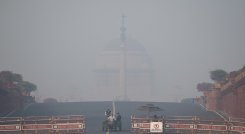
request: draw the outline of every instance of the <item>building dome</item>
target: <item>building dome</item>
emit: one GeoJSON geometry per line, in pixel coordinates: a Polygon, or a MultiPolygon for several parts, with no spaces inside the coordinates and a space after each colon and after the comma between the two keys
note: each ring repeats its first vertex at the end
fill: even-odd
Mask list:
{"type": "Polygon", "coordinates": [[[134,40],[126,37],[125,30],[126,32],[126,28],[124,25],[124,21],[125,17],[123,14],[122,19],[122,25],[120,29],[121,31],[121,39],[113,40],[106,45],[103,51],[99,55],[96,62],[96,66],[94,71],[95,77],[95,84],[96,91],[100,89],[100,98],[104,97],[103,100],[110,100],[114,99],[119,100],[142,100],[146,101],[150,94],[154,86],[153,81],[153,71],[151,61],[145,49],[141,44],[134,40]]]}
{"type": "MultiPolygon", "coordinates": [[[[145,48],[138,42],[135,40],[128,38],[130,39],[126,39],[126,43],[127,51],[138,51],[145,52],[145,48]]],[[[119,39],[115,39],[117,40],[113,40],[105,46],[104,51],[121,51],[121,49],[122,41],[119,39]]]]}
{"type": "MultiPolygon", "coordinates": [[[[126,67],[127,71],[138,70],[152,70],[152,66],[151,61],[144,47],[136,41],[132,39],[128,39],[126,42],[125,48],[126,50],[126,67]]],[[[119,40],[114,40],[109,43],[105,47],[104,49],[98,57],[96,63],[96,69],[110,69],[115,71],[119,71],[121,64],[122,42],[118,39],[119,40]]]]}
{"type": "Polygon", "coordinates": [[[121,100],[121,99],[125,91],[120,91],[120,76],[120,71],[122,67],[122,60],[123,44],[125,47],[125,87],[127,91],[127,96],[132,100],[142,100],[142,99],[146,100],[146,96],[149,96],[149,94],[153,89],[153,72],[151,60],[147,53],[145,49],[140,43],[135,40],[131,39],[126,39],[124,43],[121,39],[113,40],[107,44],[97,58],[96,63],[95,72],[94,70],[95,76],[95,80],[96,80],[95,84],[96,88],[113,96],[105,95],[105,99],[115,99],[121,100]],[[142,93],[145,94],[145,95],[145,97],[142,93]]]}

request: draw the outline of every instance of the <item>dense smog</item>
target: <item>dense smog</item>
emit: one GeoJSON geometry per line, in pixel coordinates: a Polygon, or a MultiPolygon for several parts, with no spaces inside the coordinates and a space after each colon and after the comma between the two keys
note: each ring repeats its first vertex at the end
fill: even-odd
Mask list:
{"type": "Polygon", "coordinates": [[[61,0],[45,0],[41,1],[25,0],[0,0],[0,134],[245,134],[245,128],[245,14],[245,1],[235,0],[231,1],[227,0],[184,0],[180,1],[160,0],[151,1],[145,0],[92,0],[75,0],[71,1],[61,0]]]}

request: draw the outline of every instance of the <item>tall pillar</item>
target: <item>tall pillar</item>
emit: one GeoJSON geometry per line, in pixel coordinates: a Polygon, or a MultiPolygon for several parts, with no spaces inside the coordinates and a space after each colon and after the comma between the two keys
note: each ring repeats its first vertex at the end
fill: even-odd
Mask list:
{"type": "Polygon", "coordinates": [[[126,83],[126,69],[127,71],[126,66],[126,49],[127,51],[126,46],[126,33],[125,35],[126,29],[124,25],[125,24],[124,20],[126,16],[122,15],[122,25],[120,31],[121,29],[121,44],[122,42],[121,47],[121,58],[120,73],[120,91],[124,92],[123,93],[123,100],[126,101],[128,100],[127,92],[126,83]]]}

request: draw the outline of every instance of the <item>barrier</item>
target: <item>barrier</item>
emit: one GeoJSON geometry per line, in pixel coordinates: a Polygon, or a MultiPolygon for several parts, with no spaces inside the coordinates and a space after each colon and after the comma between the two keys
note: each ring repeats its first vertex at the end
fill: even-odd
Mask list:
{"type": "Polygon", "coordinates": [[[69,131],[72,131],[72,134],[74,130],[76,133],[83,134],[85,133],[85,117],[82,115],[69,115],[67,116],[49,116],[51,117],[45,116],[32,116],[28,117],[4,118],[0,118],[0,132],[7,131],[12,132],[21,131],[27,133],[35,131],[35,133],[41,132],[42,131],[47,133],[60,132],[64,131],[69,133],[69,131]]]}
{"type": "MultiPolygon", "coordinates": [[[[205,131],[209,132],[212,131],[217,133],[234,132],[241,133],[241,134],[245,133],[245,122],[233,121],[209,120],[201,120],[200,118],[196,117],[169,117],[165,119],[161,118],[160,119],[161,122],[164,123],[164,131],[170,131],[174,134],[173,130],[179,133],[181,131],[188,131],[192,133],[194,133],[200,131],[205,131]]],[[[131,132],[134,133],[139,133],[143,132],[144,129],[144,133],[152,133],[148,130],[150,130],[150,125],[148,125],[152,122],[153,118],[145,117],[146,118],[142,117],[131,116],[131,132]]]]}

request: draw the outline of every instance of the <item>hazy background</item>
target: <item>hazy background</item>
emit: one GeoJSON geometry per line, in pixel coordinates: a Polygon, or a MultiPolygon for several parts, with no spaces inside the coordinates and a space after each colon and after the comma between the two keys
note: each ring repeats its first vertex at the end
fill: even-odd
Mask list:
{"type": "Polygon", "coordinates": [[[61,101],[96,100],[100,100],[97,92],[93,89],[92,70],[94,69],[96,57],[102,50],[106,44],[112,40],[120,37],[121,15],[126,14],[126,19],[127,35],[139,41],[145,48],[153,61],[153,66],[155,70],[155,91],[157,94],[154,99],[151,95],[153,101],[179,101],[183,98],[190,97],[195,97],[201,95],[196,90],[196,84],[205,81],[210,81],[209,76],[209,71],[217,69],[223,69],[229,72],[242,68],[245,64],[245,0],[178,0],[180,1],[148,0],[86,0],[82,1],[74,0],[48,0],[44,1],[26,0],[0,0],[0,71],[9,70],[23,75],[24,79],[34,83],[38,86],[38,90],[35,94],[40,99],[48,97],[54,97],[61,101]]]}

